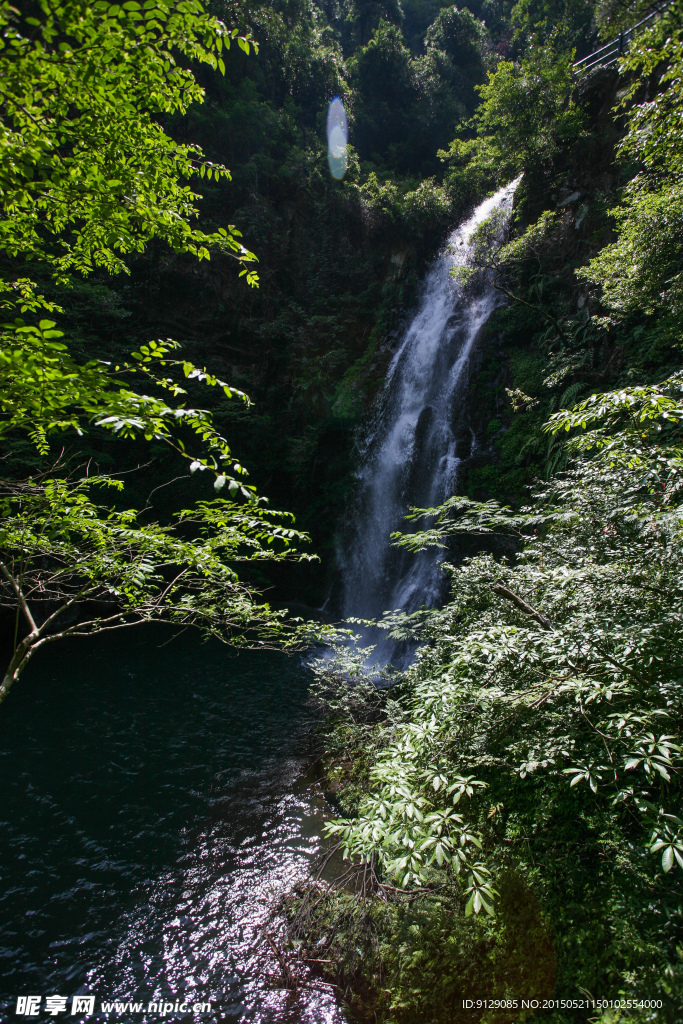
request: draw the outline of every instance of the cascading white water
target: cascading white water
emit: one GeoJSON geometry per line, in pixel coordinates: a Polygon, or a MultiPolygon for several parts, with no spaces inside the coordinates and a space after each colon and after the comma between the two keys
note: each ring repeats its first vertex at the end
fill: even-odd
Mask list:
{"type": "Polygon", "coordinates": [[[341,558],[344,585],[343,608],[345,615],[377,619],[386,609],[412,611],[422,606],[434,606],[442,596],[443,578],[438,565],[441,555],[430,550],[413,556],[391,546],[391,532],[403,528],[408,506],[432,507],[444,501],[455,492],[459,464],[470,449],[473,438],[459,415],[470,359],[479,332],[501,300],[491,281],[484,278],[478,288],[463,290],[451,274],[452,266],[466,263],[473,231],[496,210],[510,211],[517,180],[483,202],[468,221],[455,230],[427,276],[420,304],[392,361],[378,405],[378,412],[361,446],[355,533],[345,555],[341,558]]]}

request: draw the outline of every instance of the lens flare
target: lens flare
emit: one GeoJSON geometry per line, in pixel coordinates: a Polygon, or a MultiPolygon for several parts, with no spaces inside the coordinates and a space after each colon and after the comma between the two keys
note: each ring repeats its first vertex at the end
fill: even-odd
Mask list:
{"type": "Polygon", "coordinates": [[[346,112],[342,100],[336,96],[330,103],[327,116],[328,163],[332,176],[339,181],[344,177],[347,167],[348,122],[346,112]]]}

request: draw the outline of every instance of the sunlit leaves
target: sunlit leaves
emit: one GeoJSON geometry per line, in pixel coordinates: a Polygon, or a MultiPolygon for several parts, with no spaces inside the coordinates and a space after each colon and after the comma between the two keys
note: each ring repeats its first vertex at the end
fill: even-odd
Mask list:
{"type": "Polygon", "coordinates": [[[469,897],[465,907],[465,917],[469,916],[473,913],[478,914],[482,909],[490,916],[494,915],[493,900],[499,894],[490,881],[490,872],[484,864],[477,862],[473,867],[468,879],[468,886],[464,894],[469,897]]]}
{"type": "Polygon", "coordinates": [[[184,183],[196,175],[214,180],[229,179],[228,169],[206,160],[197,146],[176,143],[160,126],[158,115],[185,111],[191,103],[201,101],[204,94],[188,64],[197,61],[225,71],[220,52],[234,40],[247,54],[254,42],[205,12],[201,4],[162,0],[145,7],[82,2],[73,4],[44,0],[27,28],[18,9],[5,2],[0,4],[0,77],[2,81],[0,147],[0,247],[11,256],[26,256],[48,262],[58,278],[74,270],[85,274],[100,266],[112,273],[126,271],[125,255],[141,251],[152,236],[164,239],[173,249],[208,259],[211,248],[223,250],[241,263],[249,285],[257,284],[257,274],[246,265],[255,261],[232,224],[208,235],[193,225],[200,196],[184,183]]]}
{"type": "MultiPolygon", "coordinates": [[[[236,574],[235,564],[256,559],[311,558],[294,550],[307,536],[294,528],[290,516],[269,510],[245,479],[247,473],[205,409],[189,403],[194,385],[210,386],[249,405],[247,396],[204,368],[179,357],[171,340],[149,341],[119,365],[74,359],[52,314],[60,312],[26,277],[0,283],[6,322],[0,330],[0,437],[28,436],[47,467],[27,481],[0,481],[0,599],[23,615],[27,635],[17,643],[0,700],[35,649],[59,637],[151,621],[200,626],[207,633],[241,643],[248,632],[259,645],[297,646],[311,631],[271,609],[236,574]],[[86,468],[86,480],[73,479],[50,446],[99,430],[121,439],[163,443],[193,475],[210,474],[217,497],[184,510],[166,527],[149,522],[148,514],[97,505],[92,499],[93,487],[123,487],[120,481],[86,468]]],[[[27,12],[0,0],[0,248],[7,256],[41,264],[59,281],[100,268],[113,274],[127,269],[126,258],[155,238],[202,261],[217,249],[236,259],[248,285],[257,286],[254,259],[232,223],[208,234],[196,226],[199,196],[188,184],[192,178],[218,182],[230,180],[228,169],[205,158],[198,146],[177,143],[164,129],[170,115],[181,114],[204,97],[194,71],[199,63],[225,73],[223,53],[234,41],[247,55],[256,42],[207,13],[199,0],[127,0],[121,5],[102,0],[42,0],[27,12]]]]}
{"type": "Polygon", "coordinates": [[[624,70],[631,72],[630,85],[618,106],[627,108],[628,131],[621,145],[621,153],[638,171],[625,188],[621,204],[611,211],[617,225],[617,240],[600,251],[579,276],[600,283],[611,321],[618,321],[633,312],[656,313],[663,308],[679,316],[683,307],[683,146],[680,126],[683,109],[681,78],[683,71],[683,47],[680,8],[673,3],[658,24],[635,39],[622,63],[624,70]],[[652,80],[658,78],[659,86],[652,97],[652,80]],[[646,82],[646,98],[639,102],[646,82]]]}
{"type": "Polygon", "coordinates": [[[467,171],[470,175],[478,169],[488,171],[495,180],[506,180],[524,170],[552,165],[553,159],[562,148],[571,144],[580,136],[583,126],[583,111],[571,100],[572,84],[570,55],[557,55],[550,49],[532,48],[520,62],[502,60],[489,75],[488,82],[479,88],[481,103],[473,120],[478,136],[472,140],[455,140],[448,153],[440,153],[442,158],[454,164],[469,164],[467,171]]]}
{"type": "Polygon", "coordinates": [[[517,511],[456,496],[437,508],[412,510],[409,519],[426,529],[394,538],[414,552],[461,534],[506,536],[517,543],[515,563],[484,554],[447,567],[452,583],[451,600],[441,609],[408,616],[395,612],[379,624],[397,635],[422,641],[417,660],[401,679],[404,718],[395,715],[371,769],[372,793],[361,805],[361,816],[334,825],[350,856],[375,857],[403,886],[436,885],[443,875],[466,876],[466,913],[491,912],[496,897],[484,868],[506,853],[505,829],[522,798],[541,821],[550,804],[571,802],[601,830],[622,829],[639,871],[645,848],[658,855],[665,876],[683,862],[680,781],[683,759],[678,727],[683,706],[683,588],[681,584],[683,509],[677,484],[680,461],[681,383],[678,374],[661,384],[598,395],[551,418],[549,431],[585,430],[578,464],[537,491],[533,506],[517,511]],[[486,795],[493,787],[498,800],[492,820],[486,795]],[[488,836],[480,823],[494,821],[488,836]],[[481,864],[473,864],[480,845],[481,864]]]}
{"type": "Polygon", "coordinates": [[[672,781],[669,771],[673,767],[672,754],[680,754],[682,748],[675,741],[675,737],[668,735],[662,735],[656,738],[653,733],[647,733],[639,737],[638,747],[631,752],[624,766],[626,771],[642,767],[646,774],[650,775],[655,772],[668,782],[672,781]]]}
{"type": "Polygon", "coordinates": [[[133,354],[133,362],[114,366],[95,359],[82,365],[74,360],[61,342],[55,341],[63,335],[51,320],[43,319],[36,325],[25,325],[19,320],[0,329],[0,437],[18,429],[27,431],[44,455],[51,435],[71,430],[80,436],[95,426],[123,438],[141,437],[163,441],[191,463],[191,472],[207,469],[223,479],[217,490],[228,481],[248,499],[252,489],[236,478],[245,477],[246,471],[233,457],[228,443],[216,429],[209,411],[185,406],[185,390],[178,382],[178,376],[210,386],[219,386],[227,397],[236,397],[248,404],[248,397],[203,369],[175,356],[176,344],[169,340],[152,341],[133,354]],[[146,394],[131,387],[137,377],[157,392],[146,394]],[[195,452],[189,452],[182,440],[183,431],[194,440],[195,452]],[[170,403],[166,395],[179,400],[170,403]]]}
{"type": "MultiPolygon", "coordinates": [[[[69,635],[87,635],[146,622],[163,622],[181,627],[198,626],[207,634],[237,645],[273,646],[296,649],[327,632],[324,628],[288,619],[286,612],[271,609],[252,588],[240,581],[234,566],[243,561],[300,558],[292,543],[306,541],[306,535],[293,529],[286,514],[270,511],[261,500],[242,505],[218,498],[177,514],[180,525],[192,524],[193,531],[148,522],[134,510],[121,510],[96,504],[91,498],[98,490],[121,484],[107,477],[95,476],[76,480],[54,478],[31,480],[14,487],[4,484],[0,504],[0,600],[5,605],[16,603],[18,593],[38,624],[19,650],[22,656],[9,679],[10,685],[37,648],[69,635]]],[[[0,701],[9,689],[7,677],[0,691],[0,701]]]]}
{"type": "Polygon", "coordinates": [[[661,864],[665,873],[670,871],[676,864],[683,869],[683,820],[674,815],[664,813],[660,811],[659,817],[662,823],[654,831],[651,839],[650,852],[654,854],[661,852],[661,864]]]}

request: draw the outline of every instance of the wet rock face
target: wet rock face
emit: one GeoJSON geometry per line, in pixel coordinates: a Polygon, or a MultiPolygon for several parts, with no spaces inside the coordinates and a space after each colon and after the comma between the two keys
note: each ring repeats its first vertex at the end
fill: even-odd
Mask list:
{"type": "Polygon", "coordinates": [[[455,426],[454,432],[455,448],[456,457],[463,462],[468,460],[472,455],[476,437],[468,418],[462,418],[455,426]]]}
{"type": "Polygon", "coordinates": [[[613,106],[620,78],[618,71],[613,67],[597,67],[579,80],[574,93],[574,99],[582,108],[590,119],[601,117],[603,111],[610,112],[613,106]]]}

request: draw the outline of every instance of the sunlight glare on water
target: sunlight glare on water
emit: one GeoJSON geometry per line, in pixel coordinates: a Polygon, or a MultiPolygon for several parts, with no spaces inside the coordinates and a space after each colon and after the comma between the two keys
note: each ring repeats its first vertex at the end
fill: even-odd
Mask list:
{"type": "MultiPolygon", "coordinates": [[[[308,874],[321,849],[320,837],[327,806],[307,774],[308,672],[298,659],[267,652],[232,654],[224,647],[187,634],[166,645],[166,636],[147,629],[122,641],[113,637],[61,647],[58,659],[37,658],[0,715],[0,768],[6,781],[0,792],[0,877],[0,1018],[13,1017],[18,995],[95,994],[97,1011],[89,1020],[146,1024],[160,1018],[146,1011],[103,1017],[102,1000],[211,1002],[210,1015],[168,1014],[165,1021],[273,1024],[343,1024],[331,989],[314,982],[294,993],[282,988],[280,970],[262,935],[264,925],[277,937],[280,917],[270,918],[282,896],[308,874]]],[[[38,1024],[55,1019],[41,1014],[38,1024]]]]}

